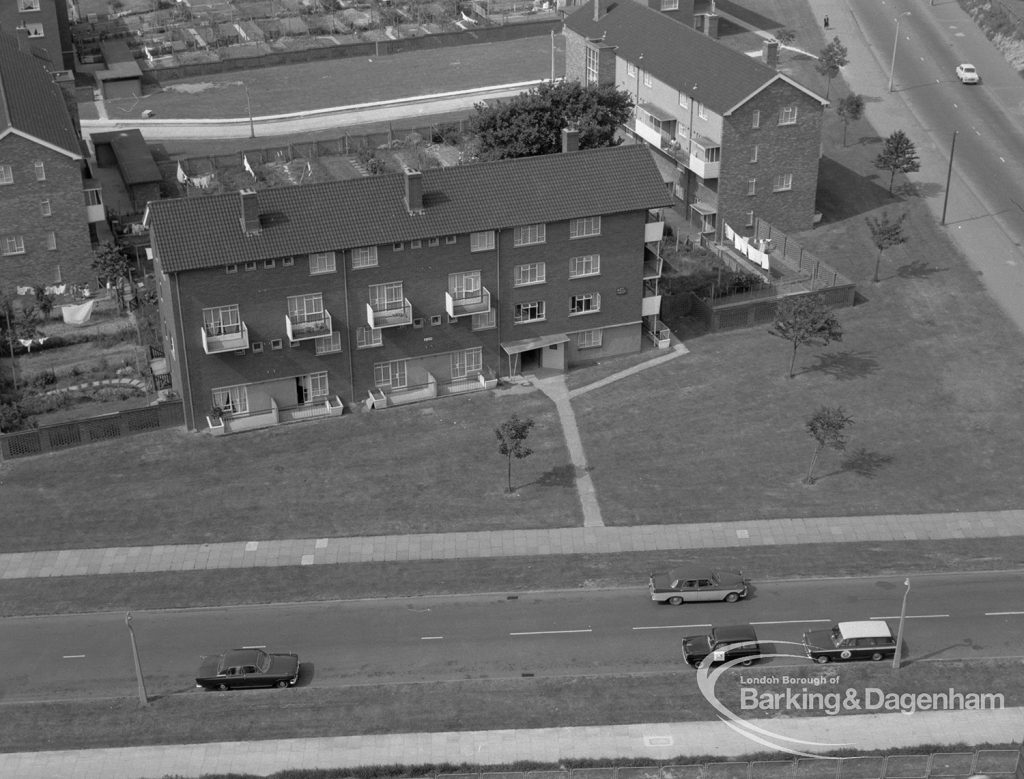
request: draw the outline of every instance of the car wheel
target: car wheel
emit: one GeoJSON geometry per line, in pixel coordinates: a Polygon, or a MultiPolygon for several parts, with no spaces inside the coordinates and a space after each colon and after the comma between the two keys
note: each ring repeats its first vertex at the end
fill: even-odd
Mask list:
{"type": "Polygon", "coordinates": [[[733,603],[739,601],[739,597],[738,593],[730,592],[725,596],[724,601],[729,603],[733,603]]]}
{"type": "Polygon", "coordinates": [[[276,683],[276,687],[281,688],[286,688],[290,685],[289,684],[288,680],[280,680],[276,683]]]}
{"type": "Polygon", "coordinates": [[[748,666],[752,665],[753,661],[753,658],[748,657],[741,661],[740,665],[744,666],[748,666]]]}
{"type": "Polygon", "coordinates": [[[845,650],[840,653],[840,657],[845,660],[848,660],[852,658],[852,652],[849,650],[845,650]]]}
{"type": "Polygon", "coordinates": [[[819,655],[814,658],[814,661],[819,664],[825,664],[829,662],[830,658],[826,655],[819,655]]]}
{"type": "Polygon", "coordinates": [[[879,661],[883,659],[884,655],[880,652],[876,652],[871,655],[871,659],[874,661],[879,661]]]}
{"type": "Polygon", "coordinates": [[[221,683],[217,685],[217,689],[220,691],[226,691],[229,689],[228,685],[224,683],[221,683]]]}
{"type": "Polygon", "coordinates": [[[683,601],[682,597],[674,596],[666,600],[669,605],[675,606],[682,605],[683,601]]]}

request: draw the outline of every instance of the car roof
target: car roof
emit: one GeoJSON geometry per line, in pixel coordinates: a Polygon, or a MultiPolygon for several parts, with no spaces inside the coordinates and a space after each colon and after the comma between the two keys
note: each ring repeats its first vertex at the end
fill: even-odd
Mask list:
{"type": "Polygon", "coordinates": [[[971,64],[967,63],[962,63],[959,68],[974,70],[975,66],[971,64]]]}
{"type": "Polygon", "coordinates": [[[839,622],[837,626],[844,638],[889,638],[892,636],[891,631],[887,623],[881,620],[868,620],[862,621],[839,622]]]}
{"type": "Polygon", "coordinates": [[[265,653],[260,649],[255,648],[247,649],[243,649],[232,650],[224,654],[222,661],[222,667],[228,668],[233,667],[251,665],[259,665],[259,660],[265,653]]]}
{"type": "Polygon", "coordinates": [[[753,626],[746,624],[741,625],[730,625],[716,626],[712,628],[717,639],[729,641],[745,641],[758,640],[753,626]]]}
{"type": "Polygon", "coordinates": [[[687,565],[687,566],[673,569],[668,572],[668,576],[670,580],[708,579],[715,578],[715,572],[712,568],[701,565],[687,565]]]}

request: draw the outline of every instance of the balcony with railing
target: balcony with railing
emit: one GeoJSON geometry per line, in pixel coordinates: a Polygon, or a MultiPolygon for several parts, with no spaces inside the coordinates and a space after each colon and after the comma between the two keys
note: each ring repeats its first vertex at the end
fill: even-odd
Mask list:
{"type": "Polygon", "coordinates": [[[436,378],[427,371],[425,375],[426,380],[423,384],[409,385],[398,388],[393,388],[389,386],[379,386],[369,390],[366,405],[367,410],[376,409],[433,399],[438,396],[438,384],[436,378]]]}
{"type": "Polygon", "coordinates": [[[663,259],[659,253],[649,247],[645,247],[643,274],[643,280],[655,280],[660,278],[662,274],[663,264],[663,259]]]}
{"type": "Polygon", "coordinates": [[[445,307],[449,316],[456,317],[488,312],[491,304],[490,294],[487,288],[483,287],[477,292],[456,297],[449,291],[445,291],[445,307]]]}
{"type": "Polygon", "coordinates": [[[320,312],[300,314],[292,314],[286,315],[286,331],[290,341],[301,341],[329,335],[332,333],[332,317],[326,309],[320,312]]]}
{"type": "Polygon", "coordinates": [[[367,322],[372,329],[377,329],[410,325],[413,319],[411,302],[404,298],[401,303],[389,303],[385,305],[379,304],[376,307],[372,304],[366,304],[367,322]]]}
{"type": "Polygon", "coordinates": [[[203,325],[201,329],[204,352],[209,355],[248,349],[250,344],[248,330],[245,322],[235,325],[203,325]]]}
{"type": "Polygon", "coordinates": [[[646,278],[643,283],[642,311],[641,312],[642,316],[657,316],[660,314],[661,302],[661,297],[657,278],[646,278]]]}
{"type": "Polygon", "coordinates": [[[684,161],[687,167],[703,179],[717,179],[720,174],[721,147],[719,142],[700,136],[696,136],[690,139],[687,157],[684,161]]]}

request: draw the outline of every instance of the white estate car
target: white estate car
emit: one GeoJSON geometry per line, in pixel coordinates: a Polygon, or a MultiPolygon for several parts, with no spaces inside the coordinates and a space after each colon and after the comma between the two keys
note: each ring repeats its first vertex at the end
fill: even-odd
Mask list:
{"type": "Polygon", "coordinates": [[[956,77],[964,84],[976,84],[980,82],[980,76],[973,65],[964,63],[956,66],[956,77]]]}

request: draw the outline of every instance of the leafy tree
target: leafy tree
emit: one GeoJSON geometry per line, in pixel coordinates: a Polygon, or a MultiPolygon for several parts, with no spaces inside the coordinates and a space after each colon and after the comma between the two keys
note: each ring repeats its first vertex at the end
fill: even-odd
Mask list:
{"type": "Polygon", "coordinates": [[[495,433],[499,443],[498,452],[507,458],[508,466],[508,492],[512,494],[513,490],[511,478],[512,472],[512,459],[523,459],[532,454],[532,449],[526,446],[526,440],[535,423],[532,419],[522,420],[514,413],[510,418],[495,429],[495,433]]]}
{"type": "Polygon", "coordinates": [[[49,319],[55,303],[55,296],[47,292],[45,284],[37,284],[34,289],[36,303],[44,321],[49,319]]]}
{"type": "Polygon", "coordinates": [[[893,180],[896,172],[908,173],[917,172],[920,168],[919,160],[913,143],[902,130],[895,130],[886,140],[882,151],[875,160],[875,167],[884,170],[889,170],[891,175],[889,189],[889,193],[892,193],[893,180]]]}
{"type": "Polygon", "coordinates": [[[789,46],[796,38],[796,33],[791,29],[785,28],[777,30],[774,36],[781,46],[789,46]]]}
{"type": "Polygon", "coordinates": [[[114,281],[121,277],[127,277],[131,269],[133,263],[124,247],[107,241],[94,250],[95,258],[91,265],[99,277],[114,281]]]}
{"type": "Polygon", "coordinates": [[[873,280],[876,284],[879,280],[879,269],[882,253],[888,248],[903,243],[906,239],[903,232],[903,224],[907,216],[905,212],[896,219],[891,219],[884,210],[880,217],[866,217],[866,222],[870,228],[873,243],[879,251],[875,262],[873,280]]]}
{"type": "Polygon", "coordinates": [[[803,481],[807,484],[813,484],[815,480],[813,473],[817,461],[822,451],[827,447],[839,451],[845,450],[847,438],[844,434],[845,429],[853,423],[853,419],[845,414],[841,407],[821,406],[812,416],[806,424],[807,433],[816,440],[816,445],[807,474],[803,481]]]}
{"type": "Polygon", "coordinates": [[[850,94],[840,99],[836,106],[836,112],[843,122],[844,128],[843,146],[845,147],[847,143],[847,134],[848,124],[852,121],[857,121],[863,116],[865,105],[863,97],[858,94],[850,94]]]}
{"type": "Polygon", "coordinates": [[[628,121],[633,104],[632,96],[612,85],[583,85],[576,81],[544,83],[507,101],[499,101],[493,105],[477,104],[469,122],[469,130],[477,136],[480,159],[489,160],[549,154],[561,151],[561,129],[572,126],[579,130],[579,147],[583,149],[617,145],[620,141],[614,137],[618,127],[628,121]]]}
{"type": "Polygon", "coordinates": [[[795,361],[798,348],[805,344],[825,346],[832,341],[841,341],[843,335],[841,326],[834,314],[825,304],[819,295],[785,297],[779,301],[773,326],[768,332],[791,343],[792,351],[789,369],[789,378],[793,378],[795,361]]]}
{"type": "Polygon", "coordinates": [[[841,68],[848,64],[848,50],[840,41],[839,37],[834,37],[832,41],[823,48],[819,55],[818,62],[815,67],[818,73],[827,78],[826,100],[828,98],[832,79],[839,75],[841,68]]]}

